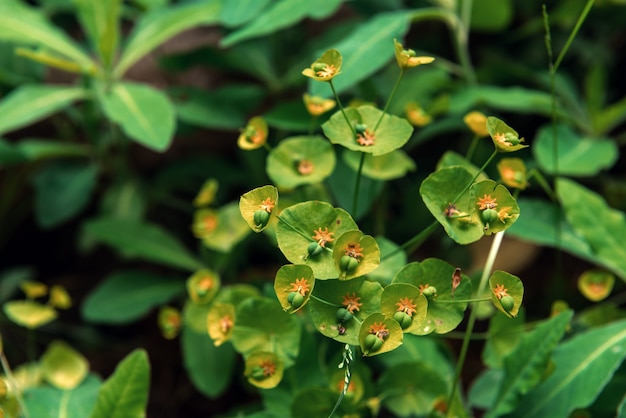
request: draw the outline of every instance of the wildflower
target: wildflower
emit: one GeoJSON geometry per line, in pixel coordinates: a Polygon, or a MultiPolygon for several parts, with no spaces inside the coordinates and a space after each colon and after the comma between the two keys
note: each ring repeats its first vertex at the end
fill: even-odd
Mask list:
{"type": "Polygon", "coordinates": [[[304,159],[302,159],[297,162],[297,170],[299,174],[304,176],[309,175],[314,172],[314,165],[310,160],[304,159]]]}
{"type": "Polygon", "coordinates": [[[412,316],[416,311],[416,309],[414,309],[418,306],[415,304],[413,299],[409,299],[408,297],[405,297],[401,299],[395,305],[397,306],[397,310],[398,312],[402,312],[410,316],[412,316]]]}
{"type": "Polygon", "coordinates": [[[225,315],[220,318],[219,323],[219,329],[224,336],[230,331],[234,324],[234,322],[232,318],[228,315],[225,315]]]}
{"type": "Polygon", "coordinates": [[[376,135],[372,132],[367,129],[361,133],[357,133],[357,137],[356,140],[359,145],[364,146],[371,146],[375,144],[376,139],[376,135]]]}
{"type": "Polygon", "coordinates": [[[465,115],[463,121],[472,132],[478,137],[484,137],[489,135],[486,125],[487,119],[485,115],[480,112],[476,111],[472,111],[465,115]]]}
{"type": "Polygon", "coordinates": [[[484,194],[482,198],[479,198],[477,203],[479,207],[479,210],[492,209],[496,208],[497,207],[496,198],[492,198],[491,195],[484,194]]]}
{"type": "Polygon", "coordinates": [[[374,322],[369,328],[368,332],[373,335],[382,340],[383,340],[389,336],[389,331],[386,326],[383,322],[374,322]]]}
{"type": "Polygon", "coordinates": [[[168,307],[164,307],[160,309],[158,317],[158,323],[162,334],[164,338],[168,339],[172,339],[176,337],[179,333],[182,322],[181,316],[179,311],[174,308],[168,307]]]}
{"type": "Polygon", "coordinates": [[[499,220],[503,223],[506,223],[506,219],[509,219],[513,217],[510,214],[511,209],[512,211],[512,207],[508,206],[504,207],[500,210],[499,210],[497,215],[499,220]]]}
{"type": "Polygon", "coordinates": [[[340,53],[335,49],[328,50],[308,68],[304,69],[302,72],[303,75],[318,81],[331,81],[336,76],[341,73],[342,57],[340,53]]]}
{"type": "Polygon", "coordinates": [[[317,96],[312,96],[305,93],[303,96],[304,103],[307,110],[312,116],[319,116],[327,112],[332,109],[336,106],[336,101],[332,99],[325,99],[321,97],[317,96]]]}
{"type": "Polygon", "coordinates": [[[424,109],[416,103],[411,102],[407,104],[405,109],[406,115],[408,120],[412,125],[420,127],[424,126],[428,124],[432,121],[432,117],[425,113],[424,109]]]}
{"type": "Polygon", "coordinates": [[[354,311],[359,311],[362,304],[360,301],[361,298],[359,297],[353,292],[352,295],[348,294],[344,295],[343,299],[342,304],[346,309],[346,310],[352,314],[354,314],[354,311]]]}
{"type": "Polygon", "coordinates": [[[205,182],[195,198],[193,202],[194,206],[198,207],[207,206],[213,203],[218,187],[218,183],[216,179],[210,179],[205,182]]]}
{"type": "Polygon", "coordinates": [[[296,279],[296,281],[292,283],[291,284],[290,292],[296,292],[303,296],[305,296],[308,291],[310,290],[310,286],[308,282],[305,278],[299,278],[301,279],[296,279]]]}
{"type": "Polygon", "coordinates": [[[259,148],[265,144],[267,140],[268,132],[267,124],[263,118],[259,116],[256,116],[251,119],[241,133],[238,139],[238,146],[243,150],[253,150],[259,148]]]}
{"type": "Polygon", "coordinates": [[[421,294],[427,297],[431,297],[436,295],[437,289],[433,286],[428,285],[430,284],[420,284],[419,286],[419,290],[421,294]]]}
{"type": "Polygon", "coordinates": [[[316,234],[312,236],[315,241],[316,241],[319,246],[324,247],[325,247],[327,243],[334,241],[333,237],[334,233],[333,232],[329,232],[328,227],[325,227],[323,231],[321,227],[316,230],[312,231],[316,234]]]}
{"type": "Polygon", "coordinates": [[[262,370],[262,373],[263,377],[269,377],[275,374],[276,372],[276,364],[270,360],[263,360],[258,367],[262,370]]]}
{"type": "Polygon", "coordinates": [[[195,212],[194,217],[194,221],[192,226],[192,230],[194,234],[197,238],[204,238],[208,236],[215,231],[218,225],[218,218],[217,214],[213,210],[207,209],[202,209],[195,212]]]}
{"type": "Polygon", "coordinates": [[[503,284],[497,284],[495,288],[494,287],[493,292],[498,299],[501,299],[506,296],[509,296],[508,291],[503,284]]]}
{"type": "Polygon", "coordinates": [[[401,70],[403,70],[414,67],[424,64],[428,64],[433,62],[435,58],[427,56],[417,56],[414,50],[410,49],[406,50],[395,38],[394,40],[394,49],[396,60],[401,70]]]}
{"type": "Polygon", "coordinates": [[[262,201],[262,202],[259,206],[260,209],[266,211],[267,213],[271,213],[275,206],[275,202],[270,198],[269,197],[262,201]]]}
{"type": "Polygon", "coordinates": [[[507,186],[520,189],[523,189],[527,187],[526,168],[523,160],[516,158],[504,158],[499,161],[497,166],[502,182],[507,186]]]}
{"type": "Polygon", "coordinates": [[[356,243],[351,243],[349,244],[348,244],[345,250],[345,254],[350,257],[354,258],[358,260],[359,258],[363,257],[363,252],[362,254],[363,249],[361,248],[360,244],[356,243]]]}

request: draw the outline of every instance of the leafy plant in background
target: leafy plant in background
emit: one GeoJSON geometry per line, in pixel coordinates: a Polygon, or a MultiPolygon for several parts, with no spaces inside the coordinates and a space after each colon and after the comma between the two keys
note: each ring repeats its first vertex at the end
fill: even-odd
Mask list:
{"type": "MultiPolygon", "coordinates": [[[[239,416],[262,417],[378,416],[467,416],[469,408],[485,409],[487,416],[567,416],[578,408],[601,409],[594,402],[601,395],[613,414],[624,414],[624,399],[619,391],[626,340],[626,325],[615,305],[607,304],[575,314],[563,301],[554,302],[550,318],[525,324],[522,281],[510,273],[492,270],[504,233],[560,248],[599,266],[579,277],[580,293],[598,302],[611,294],[615,276],[626,278],[620,239],[626,228],[623,213],[610,207],[604,198],[568,177],[591,176],[613,165],[619,153],[615,141],[606,138],[626,117],[622,100],[605,107],[602,67],[595,65],[586,80],[586,110],[557,70],[593,3],[587,2],[565,47],[553,62],[547,10],[536,22],[544,23],[550,64],[549,79],[536,90],[480,85],[469,57],[469,24],[498,27],[513,7],[509,2],[467,1],[383,12],[367,2],[353,5],[371,18],[332,30],[288,54],[272,47],[274,33],[306,18],[321,19],[334,14],[343,2],[241,2],[201,1],[158,7],[140,16],[126,42],[121,42],[120,15],[137,10],[118,1],[76,1],[77,14],[97,61],[44,17],[43,11],[13,0],[0,4],[0,39],[17,46],[16,55],[77,74],[80,87],[20,85],[0,102],[2,135],[63,110],[83,132],[88,144],[24,139],[0,142],[0,157],[6,166],[42,161],[34,177],[36,218],[43,227],[54,227],[81,212],[100,177],[109,175],[113,184],[103,197],[101,215],[83,224],[83,247],[102,241],[127,258],[140,258],[164,265],[166,274],[129,268],[114,272],[90,292],[80,311],[87,322],[126,325],[159,306],[158,323],[165,339],[180,338],[184,366],[197,389],[212,399],[226,393],[239,373],[260,390],[261,405],[233,409],[239,416]],[[167,149],[175,131],[175,115],[185,124],[214,128],[242,127],[238,141],[247,178],[236,177],[239,169],[213,160],[217,167],[193,200],[192,232],[202,243],[196,256],[166,229],[142,219],[149,190],[156,202],[169,202],[166,174],[151,187],[134,174],[128,156],[128,139],[159,152],[167,149]],[[129,67],[168,38],[190,27],[218,23],[227,29],[220,46],[164,58],[163,66],[176,71],[201,62],[257,78],[273,96],[311,83],[302,103],[284,101],[245,124],[243,117],[264,94],[254,85],[231,85],[210,93],[177,86],[167,92],[122,80],[129,67]],[[468,277],[448,256],[407,259],[442,225],[447,240],[464,246],[494,234],[490,252],[480,271],[468,277]],[[421,56],[399,43],[414,22],[439,19],[447,24],[456,48],[458,65],[440,57],[421,56]],[[467,138],[469,128],[474,137],[463,156],[446,143],[434,171],[422,179],[418,191],[409,174],[417,168],[413,156],[430,140],[454,131],[467,138]],[[486,367],[466,394],[460,384],[475,324],[478,319],[489,319],[483,358],[486,367]],[[475,108],[518,114],[532,112],[553,119],[529,142],[499,117],[486,117],[475,108]],[[260,287],[237,280],[243,263],[259,253],[268,259],[271,273],[263,273],[260,287]],[[453,335],[471,305],[458,358],[454,360],[441,340],[427,335],[453,335]],[[235,177],[247,188],[239,200],[222,204],[235,177]],[[518,197],[536,181],[548,197],[518,197]],[[382,110],[374,104],[384,91],[390,93],[382,110]],[[469,86],[457,87],[450,74],[461,76],[469,86]],[[167,270],[189,272],[186,283],[167,270]],[[356,98],[344,107],[340,94],[356,98]],[[482,137],[490,137],[493,148],[488,150],[482,137]],[[498,181],[488,178],[496,164],[498,181]],[[397,194],[384,192],[398,183],[397,194]],[[523,151],[532,142],[532,158],[523,151]],[[393,236],[407,237],[401,246],[393,236]]],[[[8,416],[138,416],[146,408],[149,367],[145,351],[130,353],[107,382],[90,373],[86,358],[58,340],[14,374],[2,356],[10,396],[1,404],[8,416]]],[[[4,314],[34,335],[42,311],[52,321],[58,297],[37,303],[39,284],[18,279],[29,300],[5,302],[4,314]]],[[[21,181],[19,173],[11,178],[17,192],[21,181]]]]}

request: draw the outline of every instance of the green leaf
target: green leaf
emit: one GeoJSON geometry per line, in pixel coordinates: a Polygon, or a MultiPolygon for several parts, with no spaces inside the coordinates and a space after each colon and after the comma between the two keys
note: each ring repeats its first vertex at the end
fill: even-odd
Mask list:
{"type": "Polygon", "coordinates": [[[279,211],[274,209],[278,207],[278,189],[272,185],[268,185],[259,187],[245,193],[240,197],[239,208],[241,215],[251,229],[255,232],[259,232],[267,227],[273,213],[278,212],[279,211]],[[266,211],[269,215],[264,224],[257,224],[255,220],[255,213],[261,210],[266,211]]]}
{"type": "Polygon", "coordinates": [[[137,23],[133,30],[114,70],[114,77],[119,78],[137,61],[170,38],[186,30],[199,25],[206,25],[214,23],[218,20],[220,11],[220,2],[212,1],[200,1],[196,2],[190,2],[173,7],[154,10],[144,15],[137,23]]]}
{"type": "Polygon", "coordinates": [[[86,232],[101,241],[116,248],[124,254],[128,256],[138,257],[189,271],[194,271],[203,267],[202,263],[192,255],[188,251],[175,237],[158,226],[128,219],[121,219],[101,218],[85,223],[86,232]]]}
{"type": "Polygon", "coordinates": [[[217,226],[213,232],[207,235],[202,237],[203,245],[211,249],[222,252],[227,253],[246,236],[250,233],[250,228],[247,223],[242,217],[239,207],[239,202],[231,202],[218,209],[217,213],[217,226]]]}
{"type": "Polygon", "coordinates": [[[497,313],[491,317],[489,324],[488,335],[482,355],[483,362],[490,368],[502,369],[503,359],[515,349],[522,339],[524,328],[524,319],[523,310],[516,317],[511,318],[501,313],[497,313]]]}
{"type": "Polygon", "coordinates": [[[145,416],[148,399],[148,393],[150,382],[150,366],[146,352],[142,349],[136,349],[119,363],[111,377],[102,384],[95,407],[89,418],[141,418],[145,416]]]}
{"type": "Polygon", "coordinates": [[[348,108],[346,114],[351,124],[350,127],[341,111],[334,113],[328,121],[322,125],[324,133],[332,143],[341,145],[351,150],[367,153],[377,156],[389,153],[400,148],[406,144],[411,136],[413,129],[406,119],[384,113],[380,110],[368,105],[364,105],[357,108],[348,108]],[[365,146],[358,143],[355,136],[354,127],[358,124],[366,125],[368,132],[374,136],[374,144],[365,146]]]}
{"type": "Polygon", "coordinates": [[[274,290],[283,310],[290,313],[294,313],[304,307],[309,300],[312,292],[314,288],[315,280],[312,269],[306,265],[298,265],[291,264],[284,265],[277,271],[274,283],[274,290]],[[299,294],[303,297],[300,303],[296,304],[289,300],[289,295],[295,292],[299,294]]]}
{"type": "Polygon", "coordinates": [[[552,99],[549,93],[518,87],[509,87],[509,88],[490,86],[482,86],[478,87],[470,87],[459,90],[459,92],[451,96],[449,101],[450,105],[449,112],[457,114],[464,114],[480,106],[486,106],[493,109],[518,113],[529,114],[539,114],[549,116],[552,111],[552,99]]]}
{"type": "Polygon", "coordinates": [[[57,311],[52,307],[48,305],[44,305],[34,301],[28,300],[15,300],[6,302],[3,306],[3,311],[12,322],[30,329],[36,329],[52,321],[57,318],[57,311]]]}
{"type": "Polygon", "coordinates": [[[403,332],[399,323],[393,319],[385,317],[385,315],[377,312],[370,315],[362,322],[359,332],[359,343],[363,356],[373,356],[392,351],[401,346],[403,339],[403,332]],[[367,339],[369,335],[376,335],[377,339],[382,340],[382,344],[380,348],[374,349],[367,346],[367,339]],[[382,331],[386,336],[381,337],[374,332],[377,330],[382,331]]]}
{"type": "Polygon", "coordinates": [[[513,5],[511,0],[476,0],[472,3],[471,24],[471,30],[487,32],[497,32],[504,31],[511,22],[513,15],[513,5]]]}
{"type": "Polygon", "coordinates": [[[334,241],[345,232],[349,230],[357,229],[357,225],[345,209],[333,208],[330,204],[319,201],[309,201],[288,207],[281,212],[280,219],[277,225],[276,234],[279,248],[290,262],[296,264],[307,264],[312,268],[317,279],[323,279],[337,278],[340,273],[336,266],[331,251],[324,251],[318,255],[309,257],[307,249],[317,231],[328,231],[333,239],[325,244],[325,248],[332,250],[334,246],[334,241]]]}
{"type": "Polygon", "coordinates": [[[471,203],[467,187],[474,177],[464,168],[456,166],[436,171],[427,177],[420,186],[420,194],[428,209],[442,226],[453,240],[460,244],[467,244],[477,241],[484,235],[483,226],[479,216],[471,203]],[[450,204],[454,204],[454,207],[461,213],[453,216],[446,216],[446,211],[450,204]]]}
{"type": "Polygon", "coordinates": [[[375,270],[380,264],[380,250],[376,241],[372,236],[362,234],[362,231],[356,229],[346,231],[339,236],[333,246],[333,257],[336,266],[340,272],[339,280],[350,280],[367,274],[375,270]],[[357,259],[358,263],[354,269],[350,270],[346,270],[342,269],[342,258],[346,256],[357,259]],[[355,256],[349,255],[354,254],[355,256]]]}
{"type": "MultiPolygon", "coordinates": [[[[22,85],[14,90],[3,99],[0,103],[0,135],[31,124],[47,117],[70,105],[73,102],[87,97],[87,90],[80,88],[74,87],[47,85],[22,85]]],[[[0,28],[1,26],[2,14],[0,11],[0,28]]]]}
{"type": "Polygon", "coordinates": [[[234,375],[234,369],[236,357],[235,352],[230,344],[224,344],[217,347],[214,345],[213,341],[206,332],[199,333],[186,326],[182,328],[181,343],[181,348],[183,355],[183,360],[185,368],[190,379],[196,388],[203,394],[211,398],[215,398],[221,395],[228,387],[234,375]]]}
{"type": "Polygon", "coordinates": [[[565,333],[573,314],[573,311],[566,311],[542,323],[524,337],[521,343],[504,360],[504,376],[494,403],[486,417],[496,417],[512,411],[520,404],[521,398],[539,383],[546,370],[552,351],[557,345],[565,333]]]}
{"type": "Polygon", "coordinates": [[[578,233],[582,235],[589,244],[595,257],[622,279],[626,281],[626,248],[623,244],[623,239],[626,235],[626,219],[623,212],[610,208],[600,195],[579,185],[571,180],[559,178],[556,185],[558,197],[562,204],[567,218],[578,233]]]}
{"type": "Polygon", "coordinates": [[[44,228],[52,228],[70,219],[79,213],[88,204],[96,182],[99,167],[87,162],[54,161],[41,169],[34,177],[35,195],[35,213],[38,224],[44,228]]]}
{"type": "Polygon", "coordinates": [[[550,376],[531,391],[520,401],[520,406],[510,417],[519,417],[548,418],[569,416],[574,409],[587,407],[591,404],[609,381],[614,373],[626,356],[626,321],[622,320],[587,331],[572,338],[555,349],[552,355],[552,359],[555,365],[555,370],[550,376]]]}
{"type": "Polygon", "coordinates": [[[420,331],[426,318],[428,303],[425,296],[423,296],[418,288],[410,284],[400,283],[396,283],[385,287],[381,296],[381,311],[386,317],[393,318],[397,312],[406,312],[411,318],[410,323],[403,328],[403,332],[420,331]],[[408,308],[412,307],[412,311],[407,312],[402,309],[403,307],[408,308]],[[408,300],[409,303],[404,303],[408,300]]]}
{"type": "Polygon", "coordinates": [[[153,308],[166,303],[174,298],[185,294],[185,285],[183,281],[139,271],[122,271],[111,275],[93,289],[83,303],[81,312],[84,319],[91,322],[118,324],[128,323],[140,318],[153,308]]]}
{"type": "Polygon", "coordinates": [[[481,181],[489,179],[485,172],[479,172],[479,168],[473,164],[461,155],[453,151],[446,151],[442,156],[438,162],[437,166],[437,170],[456,166],[460,166],[467,170],[472,176],[478,175],[476,181],[481,181]]]}
{"type": "Polygon", "coordinates": [[[469,198],[470,200],[471,212],[478,214],[480,221],[484,226],[484,231],[487,236],[508,229],[519,217],[520,211],[516,201],[505,186],[492,180],[485,180],[474,184],[470,188],[469,198]],[[480,202],[487,202],[494,201],[496,206],[493,209],[496,213],[494,221],[487,221],[484,214],[489,210],[484,208],[480,202]]]}
{"type": "MultiPolygon", "coordinates": [[[[411,12],[407,11],[383,13],[377,14],[368,21],[358,25],[356,30],[336,44],[325,47],[339,50],[343,56],[342,73],[332,81],[335,89],[339,94],[359,82],[366,79],[389,62],[394,55],[394,49],[393,38],[402,39],[410,26],[411,12]]],[[[327,96],[331,93],[326,83],[322,83],[311,80],[309,84],[309,89],[312,95],[327,96]]]]}
{"type": "Polygon", "coordinates": [[[173,107],[168,98],[164,93],[147,85],[122,82],[115,84],[109,93],[100,93],[99,98],[108,118],[120,125],[123,131],[132,139],[149,148],[156,151],[165,151],[169,146],[173,138],[176,123],[173,107]]]}
{"type": "Polygon", "coordinates": [[[97,1],[89,0],[73,0],[77,6],[78,16],[82,26],[88,36],[93,48],[107,68],[110,68],[116,55],[120,36],[119,23],[120,6],[121,0],[101,0],[97,1]]]}
{"type": "Polygon", "coordinates": [[[249,21],[256,16],[259,16],[263,10],[270,2],[270,0],[239,0],[235,2],[231,1],[223,1],[219,19],[221,23],[228,27],[233,27],[240,26],[249,21]]]}
{"type": "Polygon", "coordinates": [[[331,143],[318,136],[298,136],[284,139],[268,154],[266,169],[268,176],[277,187],[287,189],[292,189],[300,185],[321,182],[333,172],[335,165],[335,153],[331,143]]]}
{"type": "Polygon", "coordinates": [[[59,389],[66,390],[73,390],[84,380],[88,373],[89,369],[89,364],[87,360],[84,356],[62,341],[53,341],[48,347],[40,360],[41,371],[44,379],[53,386],[59,389]]]}
{"type": "Polygon", "coordinates": [[[278,301],[265,298],[249,298],[238,306],[236,312],[236,319],[232,335],[232,341],[235,349],[245,356],[258,351],[272,352],[276,354],[286,367],[293,365],[298,354],[302,327],[296,317],[288,314],[283,311],[278,301]]]}
{"type": "Polygon", "coordinates": [[[612,104],[607,106],[598,112],[592,115],[594,129],[600,134],[606,134],[621,124],[626,118],[626,97],[612,104]]]}
{"type": "Polygon", "coordinates": [[[601,170],[611,168],[617,159],[619,151],[615,143],[608,139],[597,139],[585,138],[578,135],[567,125],[558,125],[556,133],[558,166],[554,167],[554,141],[552,127],[548,125],[540,129],[533,143],[532,150],[538,164],[546,173],[568,176],[592,176],[598,174],[601,170]]]}
{"type": "MultiPolygon", "coordinates": [[[[383,155],[376,156],[366,153],[362,169],[362,174],[368,177],[379,180],[391,180],[403,177],[410,171],[415,171],[416,167],[414,161],[403,151],[398,149],[383,155]]],[[[345,150],[342,155],[344,162],[355,171],[358,171],[359,166],[362,153],[353,151],[345,150]]]]}
{"type": "Polygon", "coordinates": [[[44,418],[86,418],[92,410],[95,404],[101,384],[101,379],[94,374],[89,374],[82,382],[79,386],[69,391],[46,386],[43,386],[27,389],[24,394],[24,401],[31,417],[44,418]]]}
{"type": "Polygon", "coordinates": [[[81,66],[85,72],[93,72],[95,64],[88,55],[77,46],[73,40],[48,21],[43,13],[38,9],[27,6],[22,1],[10,0],[3,0],[0,4],[0,40],[6,40],[22,44],[41,46],[63,55],[81,66]]]}
{"type": "Polygon", "coordinates": [[[341,4],[342,0],[333,0],[315,3],[305,0],[280,0],[272,3],[269,7],[264,10],[253,20],[244,27],[230,34],[222,39],[221,44],[224,47],[228,47],[238,42],[248,39],[254,38],[273,33],[279,30],[290,26],[306,17],[321,18],[325,17],[333,13],[341,4]]]}
{"type": "Polygon", "coordinates": [[[0,41],[0,60],[3,64],[0,70],[0,82],[7,86],[15,87],[30,83],[42,81],[45,69],[43,65],[25,57],[15,54],[16,45],[10,42],[0,41]]]}

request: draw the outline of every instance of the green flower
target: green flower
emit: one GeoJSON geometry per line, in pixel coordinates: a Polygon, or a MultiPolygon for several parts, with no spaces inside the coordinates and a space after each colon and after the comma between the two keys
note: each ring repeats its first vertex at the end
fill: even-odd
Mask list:
{"type": "Polygon", "coordinates": [[[342,57],[339,51],[335,49],[331,49],[324,52],[322,56],[313,63],[310,67],[303,70],[302,74],[315,80],[329,82],[336,76],[341,73],[342,57]]]}

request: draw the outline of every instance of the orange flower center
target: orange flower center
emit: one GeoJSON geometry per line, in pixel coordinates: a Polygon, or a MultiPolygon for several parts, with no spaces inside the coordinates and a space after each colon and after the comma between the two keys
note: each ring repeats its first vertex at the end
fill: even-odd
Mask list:
{"type": "Polygon", "coordinates": [[[345,254],[353,258],[358,259],[361,257],[363,257],[362,248],[359,243],[352,243],[348,244],[345,250],[345,254]]]}
{"type": "Polygon", "coordinates": [[[334,65],[329,65],[327,64],[325,68],[322,70],[316,72],[317,77],[326,78],[333,76],[336,72],[336,69],[334,65]]]}
{"type": "Polygon", "coordinates": [[[479,206],[479,210],[492,209],[496,208],[497,207],[496,198],[492,198],[490,194],[488,195],[486,194],[482,196],[484,197],[478,199],[477,205],[479,206]]]}
{"type": "Polygon", "coordinates": [[[497,284],[493,291],[495,295],[498,299],[502,299],[502,297],[507,296],[509,296],[508,291],[503,284],[497,284]]]}
{"type": "Polygon", "coordinates": [[[407,315],[412,316],[416,311],[416,309],[414,309],[418,306],[415,304],[413,299],[409,299],[408,297],[405,297],[401,299],[395,304],[397,307],[397,311],[406,313],[407,315]]]}
{"type": "Polygon", "coordinates": [[[343,298],[342,304],[352,315],[355,311],[359,311],[362,304],[360,301],[361,298],[359,297],[353,292],[352,295],[348,294],[346,294],[343,298]]]}
{"type": "Polygon", "coordinates": [[[361,133],[357,134],[357,136],[356,140],[359,145],[364,146],[370,146],[374,145],[376,140],[376,136],[375,133],[373,133],[366,129],[363,133],[361,133]]]}
{"type": "Polygon", "coordinates": [[[369,333],[372,334],[376,335],[379,339],[384,340],[389,335],[389,331],[386,327],[386,325],[382,322],[374,322],[369,328],[369,333]]]}
{"type": "Polygon", "coordinates": [[[299,161],[298,160],[297,169],[298,173],[301,175],[310,175],[314,170],[314,166],[312,162],[309,160],[303,159],[299,161]]]}
{"type": "Polygon", "coordinates": [[[308,291],[310,290],[310,286],[308,282],[305,278],[296,279],[295,283],[291,283],[291,286],[290,291],[293,292],[297,292],[301,294],[303,296],[305,296],[308,291]]]}
{"type": "Polygon", "coordinates": [[[266,377],[272,376],[276,371],[276,364],[269,360],[264,360],[260,365],[260,366],[263,371],[263,375],[266,377]]]}
{"type": "Polygon", "coordinates": [[[264,210],[269,213],[271,213],[271,212],[275,206],[275,202],[270,198],[269,197],[262,201],[262,202],[259,206],[260,209],[264,210]]]}
{"type": "Polygon", "coordinates": [[[314,232],[313,238],[321,247],[325,247],[326,244],[335,240],[333,237],[334,233],[333,232],[329,232],[328,227],[325,227],[323,231],[321,227],[316,230],[312,231],[314,232]]]}
{"type": "Polygon", "coordinates": [[[231,329],[233,325],[233,321],[228,315],[224,315],[219,321],[220,331],[224,334],[225,334],[231,329]]]}

